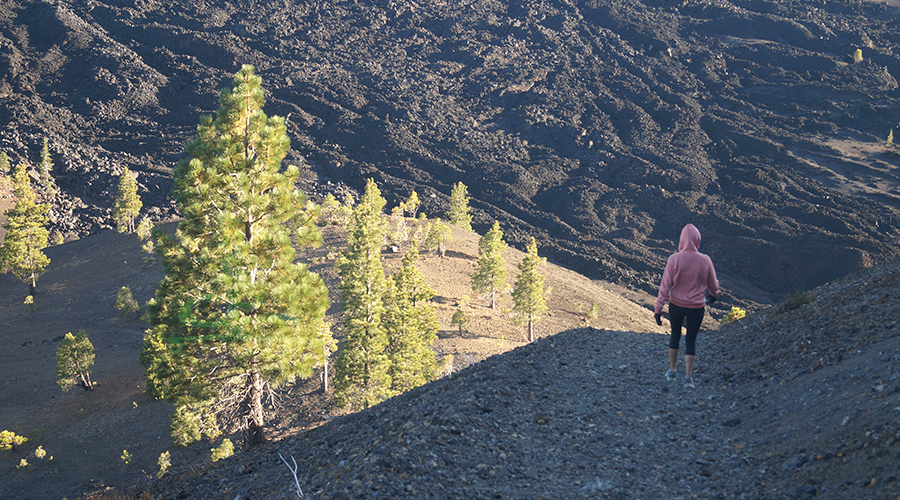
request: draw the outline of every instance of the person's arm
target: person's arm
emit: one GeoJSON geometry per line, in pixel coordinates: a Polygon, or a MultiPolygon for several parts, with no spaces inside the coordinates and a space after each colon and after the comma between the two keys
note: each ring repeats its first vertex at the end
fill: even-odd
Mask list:
{"type": "Polygon", "coordinates": [[[666,265],[660,285],[657,299],[654,310],[655,314],[661,314],[663,306],[668,298],[673,283],[672,276],[672,262],[670,258],[666,265]]]}
{"type": "Polygon", "coordinates": [[[709,267],[707,275],[707,287],[711,296],[715,301],[715,298],[719,292],[719,285],[715,269],[711,259],[709,261],[709,267]]]}

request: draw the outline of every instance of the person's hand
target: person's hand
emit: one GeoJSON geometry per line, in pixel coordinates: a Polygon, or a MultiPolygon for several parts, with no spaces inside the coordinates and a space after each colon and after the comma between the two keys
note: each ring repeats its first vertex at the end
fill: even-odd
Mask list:
{"type": "Polygon", "coordinates": [[[706,305],[710,305],[716,302],[716,297],[713,295],[711,295],[706,298],[706,305]]]}
{"type": "Polygon", "coordinates": [[[662,324],[662,315],[658,313],[657,312],[654,316],[656,323],[661,326],[662,324]]]}

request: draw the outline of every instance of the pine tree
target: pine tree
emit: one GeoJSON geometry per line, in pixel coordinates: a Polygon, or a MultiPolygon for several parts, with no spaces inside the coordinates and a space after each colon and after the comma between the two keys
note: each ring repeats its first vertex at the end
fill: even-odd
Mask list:
{"type": "Polygon", "coordinates": [[[67,333],[59,345],[56,352],[57,364],[57,383],[65,392],[72,387],[80,382],[86,390],[92,390],[93,386],[90,379],[95,357],[93,346],[84,330],[80,330],[74,337],[71,332],[67,333]]]}
{"type": "Polygon", "coordinates": [[[451,230],[442,220],[439,219],[428,225],[424,245],[426,249],[435,251],[439,254],[440,258],[444,258],[448,244],[453,241],[451,230]]]}
{"type": "Polygon", "coordinates": [[[384,325],[388,333],[389,341],[388,350],[390,362],[391,390],[397,394],[410,390],[434,379],[437,372],[437,361],[432,347],[437,338],[439,323],[433,306],[428,302],[436,293],[430,288],[416,266],[418,256],[418,242],[414,240],[410,248],[403,257],[401,266],[389,282],[389,290],[385,297],[384,325]]]}
{"type": "Polygon", "coordinates": [[[401,205],[410,218],[415,218],[418,210],[420,206],[420,201],[418,195],[414,189],[411,193],[409,198],[401,205]]]}
{"type": "Polygon", "coordinates": [[[472,230],[471,222],[473,216],[470,214],[469,199],[466,186],[462,182],[458,182],[451,190],[450,201],[450,207],[447,215],[449,223],[466,230],[472,230]]]}
{"type": "Polygon", "coordinates": [[[130,233],[135,233],[135,221],[142,207],[142,202],[138,194],[138,188],[136,174],[132,174],[130,170],[126,167],[121,174],[119,182],[117,195],[112,212],[113,218],[117,225],[118,232],[123,233],[127,232],[130,233]]]}
{"type": "Polygon", "coordinates": [[[46,270],[51,260],[42,252],[48,242],[49,231],[45,227],[49,205],[36,203],[35,195],[31,188],[30,181],[24,165],[20,165],[15,171],[13,181],[16,204],[6,211],[7,220],[2,226],[8,231],[0,250],[0,267],[6,272],[11,272],[20,280],[29,285],[29,295],[34,296],[37,278],[46,270]]]}
{"type": "Polygon", "coordinates": [[[294,187],[300,170],[292,165],[283,170],[280,165],[290,146],[283,118],[265,116],[262,81],[247,64],[235,76],[232,89],[222,90],[218,115],[204,117],[187,149],[187,157],[175,168],[173,193],[183,218],[173,238],[158,229],[153,233],[166,273],[146,311],[150,328],[145,336],[141,362],[145,366],[149,393],[176,405],[172,436],[183,435],[182,444],[198,439],[201,432],[211,437],[219,434],[221,425],[244,430],[244,445],[251,446],[264,442],[263,387],[275,388],[296,378],[310,376],[322,347],[318,332],[328,306],[327,290],[322,280],[303,264],[296,263],[288,220],[306,220],[301,245],[317,244],[322,240],[311,217],[297,217],[297,211],[306,208],[305,196],[294,187]]]}
{"type": "Polygon", "coordinates": [[[499,223],[495,221],[492,227],[479,241],[479,257],[475,265],[475,271],[471,278],[472,290],[476,293],[488,293],[490,297],[490,306],[493,310],[496,305],[496,292],[501,291],[505,284],[507,274],[506,263],[502,255],[508,246],[503,239],[503,234],[499,227],[499,223]]]}
{"type": "Polygon", "coordinates": [[[0,152],[0,173],[7,175],[10,173],[10,163],[9,158],[6,152],[0,152]]]}
{"type": "Polygon", "coordinates": [[[49,195],[54,197],[55,191],[51,171],[54,165],[50,153],[48,139],[44,137],[40,156],[39,171],[39,175],[41,182],[49,195]]]}
{"type": "Polygon", "coordinates": [[[535,238],[531,238],[524,257],[518,267],[520,272],[512,292],[514,306],[513,310],[518,314],[519,323],[526,323],[528,327],[528,342],[534,342],[534,325],[540,318],[547,308],[544,298],[544,276],[538,270],[539,266],[547,260],[538,256],[535,238]]]}
{"type": "Polygon", "coordinates": [[[388,338],[382,320],[384,295],[387,288],[381,253],[386,227],[383,211],[385,201],[374,181],[369,178],[363,197],[354,208],[347,226],[348,248],[342,252],[334,264],[341,279],[340,288],[344,312],[342,346],[335,363],[334,395],[338,405],[343,407],[366,408],[376,404],[390,396],[391,381],[388,372],[391,363],[386,353],[388,338]]]}

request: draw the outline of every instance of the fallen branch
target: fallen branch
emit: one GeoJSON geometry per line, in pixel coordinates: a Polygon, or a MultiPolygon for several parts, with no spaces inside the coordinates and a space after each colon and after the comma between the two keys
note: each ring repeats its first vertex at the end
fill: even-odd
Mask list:
{"type": "Polygon", "coordinates": [[[279,451],[278,456],[285,464],[288,468],[293,476],[297,494],[299,499],[303,499],[305,497],[299,484],[299,481],[297,475],[298,466],[293,456],[292,455],[293,468],[286,460],[279,451]]]}

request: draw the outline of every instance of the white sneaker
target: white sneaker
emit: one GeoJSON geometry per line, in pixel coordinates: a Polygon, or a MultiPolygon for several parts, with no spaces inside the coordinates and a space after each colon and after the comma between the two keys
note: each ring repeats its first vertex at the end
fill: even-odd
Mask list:
{"type": "Polygon", "coordinates": [[[695,388],[695,385],[693,381],[692,377],[686,377],[685,379],[684,386],[687,388],[695,388]]]}
{"type": "Polygon", "coordinates": [[[672,370],[667,370],[666,373],[666,380],[670,382],[674,382],[676,379],[676,372],[672,370]]]}

